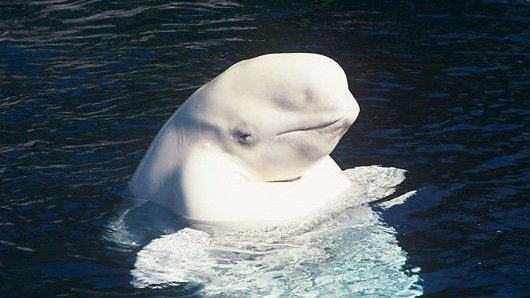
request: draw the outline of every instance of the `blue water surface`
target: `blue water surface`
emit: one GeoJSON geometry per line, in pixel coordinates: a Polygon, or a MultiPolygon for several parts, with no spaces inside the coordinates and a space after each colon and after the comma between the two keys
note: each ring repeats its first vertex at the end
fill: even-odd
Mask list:
{"type": "MultiPolygon", "coordinates": [[[[424,294],[436,296],[497,296],[522,297],[530,294],[529,124],[530,120],[530,4],[526,1],[460,1],[456,3],[413,1],[212,1],[191,2],[151,1],[56,0],[52,1],[6,0],[0,2],[0,296],[35,296],[160,295],[145,289],[136,289],[130,284],[134,255],[103,237],[123,198],[113,194],[128,181],[160,126],[194,90],[239,60],[271,52],[317,52],[331,57],[344,67],[352,91],[361,106],[360,117],[332,154],[342,168],[376,164],[408,169],[406,182],[400,191],[417,190],[413,200],[382,213],[387,224],[398,231],[398,244],[408,253],[408,268],[419,268],[424,294]]],[[[175,296],[196,293],[196,287],[177,287],[163,295],[175,296]]]]}

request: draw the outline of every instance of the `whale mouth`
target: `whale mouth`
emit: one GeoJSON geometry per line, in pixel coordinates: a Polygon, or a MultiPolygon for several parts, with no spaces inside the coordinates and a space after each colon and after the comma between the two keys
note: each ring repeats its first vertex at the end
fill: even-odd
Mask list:
{"type": "Polygon", "coordinates": [[[337,119],[317,125],[299,128],[291,129],[280,133],[276,135],[278,137],[287,134],[295,132],[307,131],[312,130],[318,130],[330,127],[339,122],[347,117],[347,115],[343,115],[337,119]]]}

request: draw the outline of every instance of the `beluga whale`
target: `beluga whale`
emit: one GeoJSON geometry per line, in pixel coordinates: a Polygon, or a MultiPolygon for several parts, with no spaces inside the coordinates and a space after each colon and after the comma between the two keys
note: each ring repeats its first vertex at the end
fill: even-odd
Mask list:
{"type": "Polygon", "coordinates": [[[307,53],[269,54],[238,62],[198,89],[185,101],[161,128],[139,165],[127,187],[134,196],[160,205],[186,219],[201,221],[276,221],[289,220],[308,215],[324,207],[351,187],[351,181],[329,155],[359,114],[359,106],[349,89],[345,72],[334,60],[323,55],[307,53]]]}

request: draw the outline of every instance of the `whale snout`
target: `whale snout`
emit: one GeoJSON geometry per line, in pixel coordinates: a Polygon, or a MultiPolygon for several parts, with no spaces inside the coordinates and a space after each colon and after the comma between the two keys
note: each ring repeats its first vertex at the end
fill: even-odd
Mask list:
{"type": "Polygon", "coordinates": [[[351,94],[345,98],[343,102],[343,108],[342,106],[344,118],[343,121],[346,126],[347,127],[351,126],[356,120],[357,119],[360,112],[360,108],[355,98],[351,94]]]}

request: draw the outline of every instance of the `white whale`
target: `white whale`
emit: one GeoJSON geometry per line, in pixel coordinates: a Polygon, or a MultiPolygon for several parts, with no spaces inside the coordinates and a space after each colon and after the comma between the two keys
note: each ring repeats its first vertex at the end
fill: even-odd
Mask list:
{"type": "Polygon", "coordinates": [[[186,218],[202,221],[245,221],[286,220],[306,215],[323,207],[350,187],[351,182],[329,155],[345,132],[358,116],[359,106],[349,90],[345,73],[335,61],[322,55],[303,53],[271,54],[239,62],[194,92],[163,126],[142,160],[129,184],[129,189],[134,196],[157,203],[186,218]]]}

